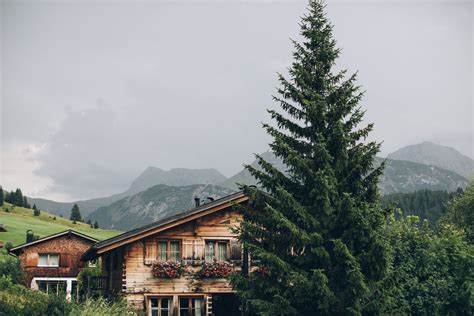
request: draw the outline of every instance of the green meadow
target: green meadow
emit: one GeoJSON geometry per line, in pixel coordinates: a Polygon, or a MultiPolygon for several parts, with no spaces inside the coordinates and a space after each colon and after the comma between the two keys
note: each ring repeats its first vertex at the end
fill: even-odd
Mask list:
{"type": "MultiPolygon", "coordinates": [[[[39,216],[33,216],[33,210],[15,206],[5,202],[0,208],[0,224],[4,224],[7,232],[0,232],[0,241],[3,241],[3,244],[10,242],[15,246],[24,243],[26,238],[26,231],[31,230],[41,238],[46,236],[66,230],[72,229],[88,235],[97,239],[102,240],[112,237],[122,232],[112,230],[96,229],[91,228],[88,224],[79,222],[74,223],[67,219],[46,212],[42,210],[39,216]]],[[[0,248],[0,254],[6,254],[5,248],[0,248]]]]}

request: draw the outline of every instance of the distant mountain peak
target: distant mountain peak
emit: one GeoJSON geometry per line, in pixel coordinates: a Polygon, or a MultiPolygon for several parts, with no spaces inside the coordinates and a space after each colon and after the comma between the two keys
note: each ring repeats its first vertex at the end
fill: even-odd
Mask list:
{"type": "Polygon", "coordinates": [[[173,168],[169,170],[164,170],[160,168],[149,166],[133,181],[126,195],[138,193],[158,184],[165,184],[171,186],[183,186],[197,184],[216,184],[223,181],[227,178],[217,170],[212,168],[204,169],[173,168]]]}
{"type": "Polygon", "coordinates": [[[434,166],[455,172],[460,175],[467,178],[473,175],[474,171],[474,160],[462,154],[452,147],[441,145],[428,141],[423,141],[425,142],[404,147],[388,155],[387,158],[398,160],[402,160],[434,166]]]}

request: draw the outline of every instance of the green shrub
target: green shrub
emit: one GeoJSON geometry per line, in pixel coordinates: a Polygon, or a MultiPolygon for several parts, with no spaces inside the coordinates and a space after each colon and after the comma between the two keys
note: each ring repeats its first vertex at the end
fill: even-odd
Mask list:
{"type": "Polygon", "coordinates": [[[96,298],[100,297],[102,295],[101,278],[100,278],[102,274],[100,266],[95,267],[89,267],[84,269],[79,273],[78,278],[79,295],[81,299],[96,298]]]}
{"type": "Polygon", "coordinates": [[[0,258],[0,277],[6,277],[10,278],[11,281],[16,284],[21,283],[23,282],[24,278],[23,272],[20,266],[20,261],[16,258],[4,256],[6,257],[2,261],[0,258]]]}
{"type": "Polygon", "coordinates": [[[135,315],[127,306],[126,300],[114,302],[101,298],[97,299],[89,299],[79,304],[75,304],[72,310],[69,315],[72,316],[87,316],[91,315],[98,316],[109,316],[135,315]]]}

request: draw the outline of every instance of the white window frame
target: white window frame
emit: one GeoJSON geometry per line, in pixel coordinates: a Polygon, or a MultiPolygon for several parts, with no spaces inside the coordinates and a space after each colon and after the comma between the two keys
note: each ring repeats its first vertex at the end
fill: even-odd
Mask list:
{"type": "Polygon", "coordinates": [[[38,256],[38,263],[37,267],[59,267],[60,265],[60,254],[56,253],[39,253],[38,256]],[[54,265],[50,264],[50,256],[53,256],[51,255],[57,256],[57,265],[54,265]],[[46,265],[44,265],[40,264],[40,257],[43,256],[47,256],[46,259],[46,265]]]}

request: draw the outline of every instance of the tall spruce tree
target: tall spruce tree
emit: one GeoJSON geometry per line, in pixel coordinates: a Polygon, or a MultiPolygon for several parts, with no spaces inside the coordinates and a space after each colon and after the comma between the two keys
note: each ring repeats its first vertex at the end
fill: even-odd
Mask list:
{"type": "Polygon", "coordinates": [[[379,204],[377,185],[383,166],[375,167],[374,160],[381,144],[365,141],[374,125],[360,126],[364,112],[359,105],[363,94],[356,84],[356,75],[346,76],[346,71],[335,72],[333,67],[340,53],[332,36],[332,26],[325,16],[324,5],[319,1],[310,1],[307,15],[302,17],[301,27],[302,43],[294,42],[294,61],[289,69],[289,79],[279,74],[280,87],[274,100],[279,103],[282,111],[268,110],[276,124],[264,124],[264,128],[272,138],[271,149],[287,166],[286,172],[282,172],[257,155],[259,169],[247,165],[247,169],[257,180],[265,192],[245,185],[242,190],[251,197],[249,207],[242,210],[244,218],[239,231],[241,241],[253,260],[260,261],[261,268],[248,274],[235,275],[232,280],[233,285],[252,313],[264,315],[346,315],[377,312],[380,299],[375,298],[377,284],[387,273],[389,257],[386,243],[381,236],[385,221],[385,215],[379,204]]]}
{"type": "Polygon", "coordinates": [[[0,206],[3,206],[4,202],[4,193],[2,188],[0,185],[0,206]]]}
{"type": "Polygon", "coordinates": [[[74,204],[73,208],[71,210],[70,220],[75,222],[78,221],[82,221],[82,219],[79,208],[77,204],[74,204]]]}

